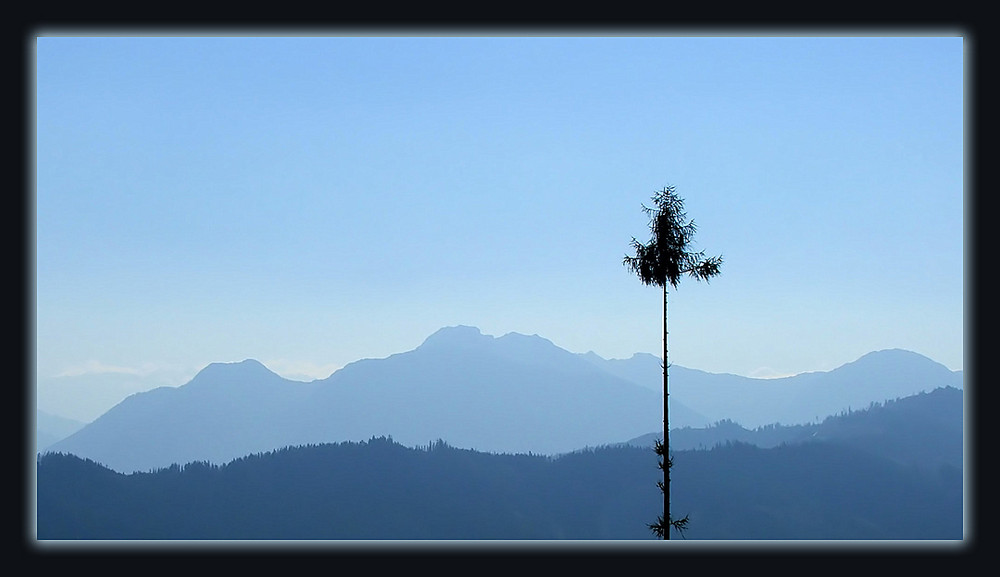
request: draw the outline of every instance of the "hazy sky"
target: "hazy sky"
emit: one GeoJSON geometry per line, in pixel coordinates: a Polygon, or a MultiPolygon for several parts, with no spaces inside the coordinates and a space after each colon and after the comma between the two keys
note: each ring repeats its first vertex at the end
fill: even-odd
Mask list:
{"type": "Polygon", "coordinates": [[[904,347],[956,369],[963,369],[963,39],[947,29],[933,37],[39,37],[36,42],[36,349],[38,378],[85,372],[171,372],[187,379],[207,364],[254,358],[290,378],[322,378],[350,361],[411,350],[440,327],[466,324],[498,337],[510,331],[544,336],[565,349],[617,358],[661,350],[661,293],[643,284],[621,264],[632,238],[649,239],[642,205],[662,186],[674,185],[699,228],[694,248],[725,257],[722,274],[708,284],[685,278],[669,298],[669,361],[688,367],[757,377],[832,369],[873,350],[904,347]]]}

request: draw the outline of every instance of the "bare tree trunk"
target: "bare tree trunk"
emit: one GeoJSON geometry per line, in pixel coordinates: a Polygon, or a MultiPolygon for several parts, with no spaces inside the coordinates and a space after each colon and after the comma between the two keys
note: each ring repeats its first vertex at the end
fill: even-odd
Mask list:
{"type": "Polygon", "coordinates": [[[667,287],[665,282],[663,288],[663,355],[662,359],[663,367],[663,422],[664,444],[662,457],[663,461],[663,502],[664,540],[669,540],[671,531],[670,502],[670,482],[669,475],[670,465],[669,434],[668,401],[668,373],[667,350],[667,287]]]}

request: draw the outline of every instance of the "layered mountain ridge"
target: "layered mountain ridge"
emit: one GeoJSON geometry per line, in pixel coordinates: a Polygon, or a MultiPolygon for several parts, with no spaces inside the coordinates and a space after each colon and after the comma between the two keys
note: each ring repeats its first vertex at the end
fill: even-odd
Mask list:
{"type": "MultiPolygon", "coordinates": [[[[413,351],[353,362],[325,378],[307,383],[285,379],[252,358],[236,363],[211,363],[181,388],[164,387],[130,396],[90,424],[47,449],[86,457],[122,472],[153,469],[195,461],[221,463],[253,453],[307,444],[366,440],[387,435],[403,445],[415,446],[441,439],[456,447],[499,453],[563,454],[583,447],[622,442],[662,428],[662,375],[658,358],[639,354],[627,360],[605,360],[596,355],[570,353],[541,336],[512,333],[499,337],[486,336],[473,326],[441,328],[413,351]]],[[[712,374],[671,365],[671,427],[699,427],[727,418],[748,426],[777,422],[803,422],[845,409],[945,386],[961,387],[961,375],[916,354],[873,353],[835,371],[769,380],[712,374]]]]}

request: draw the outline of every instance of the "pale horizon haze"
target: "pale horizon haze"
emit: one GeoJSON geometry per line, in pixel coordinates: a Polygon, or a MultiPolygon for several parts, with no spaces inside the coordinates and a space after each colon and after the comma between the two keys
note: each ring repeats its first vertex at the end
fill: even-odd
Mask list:
{"type": "Polygon", "coordinates": [[[662,293],[642,283],[621,264],[633,238],[648,241],[647,218],[640,209],[658,189],[673,185],[697,227],[694,249],[723,257],[722,274],[707,283],[686,278],[668,295],[669,362],[711,372],[770,377],[836,368],[874,350],[897,348],[918,352],[954,370],[964,369],[965,41],[959,31],[945,29],[907,36],[897,31],[789,36],[691,34],[504,36],[387,35],[217,36],[103,36],[84,31],[41,31],[34,45],[35,368],[38,392],[67,375],[131,375],[179,386],[209,363],[257,359],[279,374],[299,380],[323,378],[352,361],[410,351],[443,326],[471,325],[490,335],[537,334],[570,351],[614,358],[661,352],[662,293]]]}

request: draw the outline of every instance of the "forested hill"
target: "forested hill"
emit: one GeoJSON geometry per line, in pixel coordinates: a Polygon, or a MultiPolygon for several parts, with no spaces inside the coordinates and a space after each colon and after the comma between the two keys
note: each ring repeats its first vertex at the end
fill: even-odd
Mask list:
{"type": "MultiPolygon", "coordinates": [[[[526,454],[488,454],[436,444],[410,449],[383,437],[364,442],[302,446],[245,457],[221,466],[197,462],[146,473],[121,474],[74,456],[52,453],[39,458],[37,470],[37,534],[39,539],[291,539],[652,539],[646,525],[654,520],[662,507],[655,457],[649,449],[623,446],[581,451],[556,458],[526,454]]],[[[743,444],[726,444],[710,450],[676,452],[672,480],[673,512],[691,517],[686,539],[961,539],[963,535],[962,470],[949,465],[925,471],[836,442],[811,442],[766,449],[743,444]]]]}
{"type": "MultiPolygon", "coordinates": [[[[826,440],[844,444],[909,465],[933,468],[946,464],[961,468],[963,464],[964,403],[962,390],[951,387],[942,387],[932,391],[880,403],[871,403],[865,410],[852,410],[828,417],[820,423],[789,426],[773,425],[748,429],[728,419],[703,428],[684,427],[671,431],[670,445],[674,450],[705,449],[728,442],[740,442],[766,448],[809,441],[826,440]]],[[[651,446],[655,438],[662,438],[662,433],[651,433],[629,441],[631,445],[646,447],[651,446]]]]}

